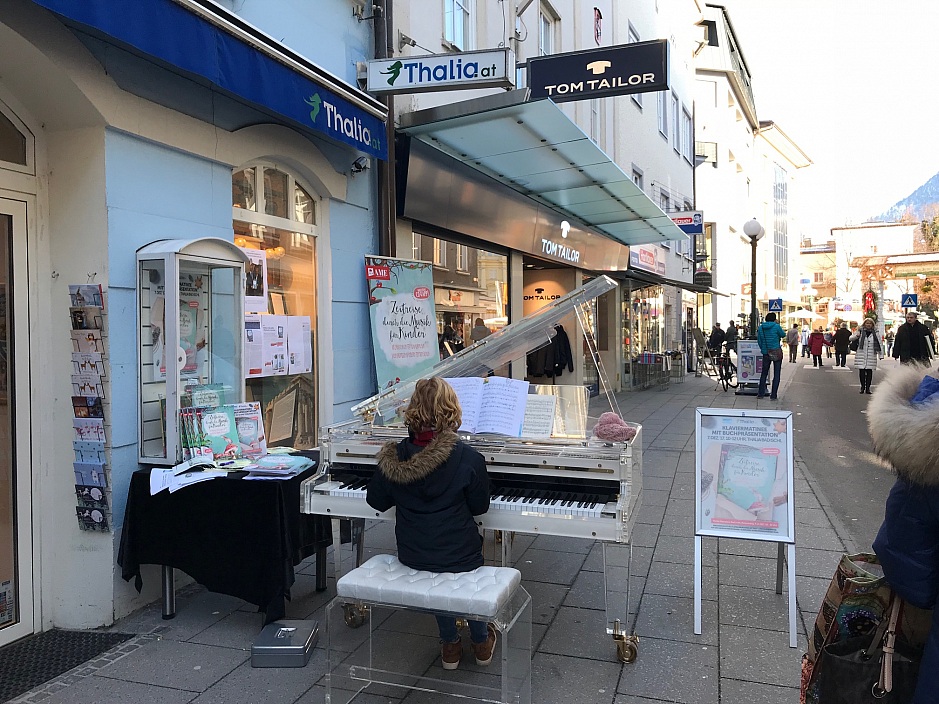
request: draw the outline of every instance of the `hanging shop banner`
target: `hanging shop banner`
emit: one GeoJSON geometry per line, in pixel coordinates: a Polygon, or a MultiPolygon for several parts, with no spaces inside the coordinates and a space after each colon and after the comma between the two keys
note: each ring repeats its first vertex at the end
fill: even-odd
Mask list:
{"type": "Polygon", "coordinates": [[[432,263],[391,258],[366,256],[365,269],[369,298],[372,341],[379,390],[386,389],[405,379],[423,376],[439,359],[439,353],[434,306],[432,263]]]}
{"type": "Polygon", "coordinates": [[[696,412],[696,489],[695,498],[696,536],[715,536],[794,543],[792,416],[791,411],[768,411],[698,408],[696,412]]]}
{"type": "Polygon", "coordinates": [[[532,100],[550,97],[555,103],[637,93],[661,91],[669,89],[669,65],[668,40],[662,39],[583,51],[555,54],[529,59],[527,63],[528,83],[532,100]]]}
{"type": "Polygon", "coordinates": [[[702,211],[681,211],[668,214],[672,221],[686,234],[691,236],[703,234],[703,215],[702,211]]]}
{"type": "Polygon", "coordinates": [[[483,88],[503,88],[510,89],[515,87],[516,60],[514,52],[506,48],[480,51],[370,60],[367,65],[367,91],[376,94],[391,94],[483,88]]]}

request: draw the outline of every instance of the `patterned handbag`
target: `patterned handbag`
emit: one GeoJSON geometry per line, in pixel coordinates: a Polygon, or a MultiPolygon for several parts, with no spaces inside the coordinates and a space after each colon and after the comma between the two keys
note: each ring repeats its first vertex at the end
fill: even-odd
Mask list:
{"type": "MultiPolygon", "coordinates": [[[[818,686],[819,675],[824,668],[825,657],[820,655],[824,647],[850,638],[872,634],[887,614],[891,601],[892,590],[880,572],[878,557],[871,552],[842,556],[822,603],[808,645],[808,652],[803,655],[800,700],[801,704],[820,704],[818,686]]],[[[918,649],[924,644],[931,624],[931,612],[905,604],[900,630],[906,641],[918,649]]]]}

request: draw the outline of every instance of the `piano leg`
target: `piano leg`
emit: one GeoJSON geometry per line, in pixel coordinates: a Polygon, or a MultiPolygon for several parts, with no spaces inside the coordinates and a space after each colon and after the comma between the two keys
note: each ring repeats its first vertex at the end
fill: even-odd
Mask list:
{"type": "Polygon", "coordinates": [[[338,580],[342,575],[342,571],[341,562],[342,558],[341,549],[341,519],[337,518],[331,518],[331,524],[333,540],[333,544],[335,571],[335,579],[338,580]]]}
{"type": "Polygon", "coordinates": [[[515,532],[502,532],[501,551],[501,565],[504,567],[511,567],[513,563],[512,556],[512,549],[515,532]]]}

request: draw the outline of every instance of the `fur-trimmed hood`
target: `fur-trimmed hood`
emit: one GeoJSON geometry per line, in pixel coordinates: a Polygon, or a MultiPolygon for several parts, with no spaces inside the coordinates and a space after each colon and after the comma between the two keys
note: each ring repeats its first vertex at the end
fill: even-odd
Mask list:
{"type": "Polygon", "coordinates": [[[911,483],[923,486],[939,486],[939,408],[939,398],[930,399],[921,404],[914,405],[909,401],[916,393],[922,380],[929,374],[929,369],[915,364],[909,364],[890,370],[876,387],[868,408],[867,419],[876,454],[893,466],[899,475],[911,483]]]}
{"type": "Polygon", "coordinates": [[[448,460],[458,441],[457,435],[449,430],[439,431],[427,446],[411,455],[408,441],[386,443],[377,455],[378,464],[381,471],[390,482],[397,484],[411,484],[427,477],[448,460]]]}

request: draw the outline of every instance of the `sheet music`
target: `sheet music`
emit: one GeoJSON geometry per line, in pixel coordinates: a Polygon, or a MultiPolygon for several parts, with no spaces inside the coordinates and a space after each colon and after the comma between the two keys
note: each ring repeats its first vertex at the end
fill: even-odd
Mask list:
{"type": "Polygon", "coordinates": [[[497,433],[517,437],[521,436],[528,394],[529,382],[501,377],[489,377],[484,380],[479,416],[476,433],[497,433]]]}
{"type": "Polygon", "coordinates": [[[459,430],[463,432],[475,433],[478,424],[483,390],[483,379],[479,377],[457,377],[444,379],[454,390],[460,402],[462,413],[462,423],[459,430]]]}
{"type": "Polygon", "coordinates": [[[557,401],[557,397],[550,395],[529,394],[526,399],[526,404],[521,434],[524,438],[550,438],[553,431],[557,401]]]}

